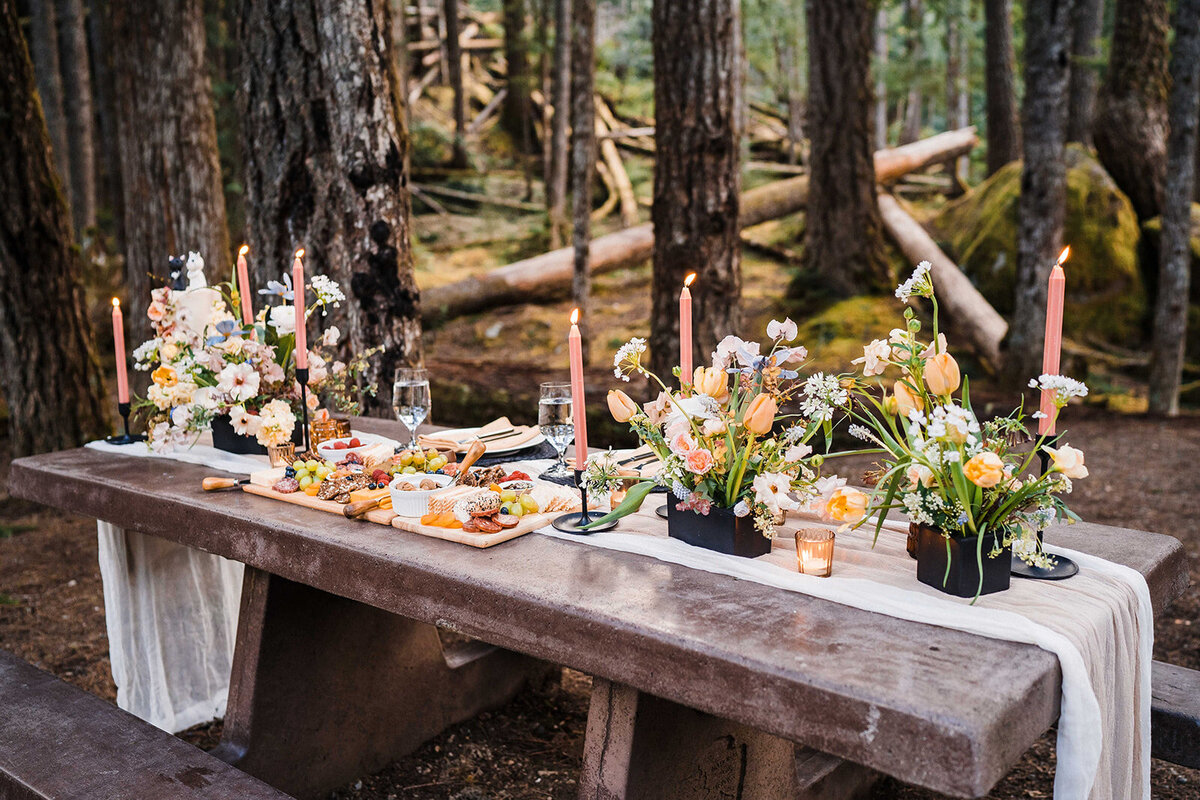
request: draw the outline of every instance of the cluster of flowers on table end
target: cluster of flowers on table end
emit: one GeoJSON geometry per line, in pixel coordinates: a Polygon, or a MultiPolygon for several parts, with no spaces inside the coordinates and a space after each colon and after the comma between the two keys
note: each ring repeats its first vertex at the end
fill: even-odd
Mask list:
{"type": "MultiPolygon", "coordinates": [[[[608,392],[609,409],[618,422],[626,422],[663,464],[654,479],[636,484],[609,517],[620,517],[635,511],[656,483],[673,494],[677,509],[707,514],[714,505],[754,519],[758,529],[769,538],[788,511],[814,514],[849,529],[873,523],[877,537],[887,512],[899,509],[914,523],[934,527],[951,536],[995,536],[995,549],[1008,546],[1029,563],[1049,565],[1035,534],[1056,520],[1077,520],[1062,498],[1072,490],[1072,481],[1087,476],[1083,452],[1066,444],[1055,446],[1054,434],[1030,434],[1026,421],[1041,422],[1042,412],[1025,415],[1023,405],[1006,415],[980,420],[971,406],[969,386],[939,329],[938,303],[926,261],[895,292],[905,304],[902,326],[865,346],[851,373],[801,375],[809,354],[796,343],[797,325],[789,319],[769,323],[767,346],[728,335],[712,354],[712,360],[674,390],[642,364],[646,341],[635,338],[619,349],[614,360],[615,376],[625,381],[642,374],[659,390],[656,399],[640,406],[619,388],[608,392]],[[856,454],[878,455],[869,494],[847,485],[846,479],[820,473],[836,458],[856,454]],[[832,452],[834,427],[843,423],[862,448],[832,452]],[[919,297],[931,302],[932,334],[926,336],[910,301],[919,297]],[[1044,452],[1051,466],[1043,472],[1034,467],[1044,452]],[[825,444],[819,453],[811,443],[820,436],[825,444]],[[797,413],[780,413],[786,405],[797,413]]],[[[1066,376],[1045,374],[1029,382],[1050,397],[1051,423],[1072,399],[1087,395],[1087,386],[1066,376]]],[[[591,490],[608,491],[631,480],[610,455],[593,460],[586,475],[591,490]]]]}
{"type": "MultiPolygon", "coordinates": [[[[235,280],[208,287],[203,276],[203,258],[192,252],[187,259],[187,285],[180,277],[172,284],[153,289],[147,313],[155,335],[134,350],[135,369],[150,372],[151,382],[145,397],[136,400],[135,408],[146,417],[150,446],[159,452],[190,443],[218,416],[227,415],[236,434],[253,437],[263,446],[279,445],[291,440],[300,410],[301,393],[295,370],[295,289],[286,273],[282,282],[272,281],[258,293],[278,302],[261,309],[250,326],[239,321],[233,310],[240,307],[235,280]]],[[[336,326],[328,326],[308,351],[307,403],[311,412],[325,403],[347,413],[355,413],[360,390],[373,395],[377,387],[360,381],[368,362],[381,348],[368,349],[343,362],[335,357],[341,334],[336,326]]],[[[308,286],[315,298],[305,309],[306,317],[339,305],[346,298],[337,282],[324,275],[314,275],[308,286]]]]}

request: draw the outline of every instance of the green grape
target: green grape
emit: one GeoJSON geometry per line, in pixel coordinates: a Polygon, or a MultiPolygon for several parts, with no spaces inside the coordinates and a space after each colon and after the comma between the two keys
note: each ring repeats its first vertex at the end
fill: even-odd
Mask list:
{"type": "Polygon", "coordinates": [[[520,504],[529,512],[536,512],[540,509],[537,502],[530,494],[525,494],[520,497],[520,504]]]}
{"type": "Polygon", "coordinates": [[[306,474],[302,477],[298,477],[298,481],[300,489],[304,489],[313,483],[313,476],[306,474]]]}

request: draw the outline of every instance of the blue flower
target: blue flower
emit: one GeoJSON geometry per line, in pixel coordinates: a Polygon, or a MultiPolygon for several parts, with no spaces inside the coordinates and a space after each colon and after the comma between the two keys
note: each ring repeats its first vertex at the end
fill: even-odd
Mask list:
{"type": "Polygon", "coordinates": [[[291,276],[285,272],[283,276],[284,279],[283,283],[273,280],[268,281],[267,288],[258,290],[259,295],[275,296],[279,296],[288,301],[293,300],[293,289],[291,276]]]}
{"type": "Polygon", "coordinates": [[[209,337],[205,340],[205,345],[210,347],[218,344],[232,337],[244,337],[249,334],[249,329],[241,329],[236,321],[232,319],[227,319],[220,322],[216,325],[217,334],[209,337]]]}

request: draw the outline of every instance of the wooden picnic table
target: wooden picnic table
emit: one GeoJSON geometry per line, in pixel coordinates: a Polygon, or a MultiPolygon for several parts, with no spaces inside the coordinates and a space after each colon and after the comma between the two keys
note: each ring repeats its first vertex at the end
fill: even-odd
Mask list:
{"type": "MultiPolygon", "coordinates": [[[[310,797],[409,751],[447,725],[508,697],[543,661],[568,666],[594,676],[580,797],[705,797],[732,780],[750,797],[796,797],[803,768],[839,774],[848,788],[867,768],[954,796],[983,796],[1057,719],[1061,680],[1056,656],[1034,646],[1000,641],[872,613],[799,594],[634,555],[531,534],[485,551],[240,493],[204,494],[199,484],[212,470],[168,460],[122,457],[81,449],[16,459],[9,474],[11,494],[244,562],[247,568],[223,744],[215,753],[286,792],[310,797]],[[436,628],[488,642],[443,657],[436,628]]],[[[1146,576],[1156,613],[1181,594],[1189,581],[1184,550],[1174,537],[1083,523],[1049,530],[1047,540],[1130,566],[1146,576]]],[[[355,428],[402,438],[397,423],[362,419],[355,428]]]]}

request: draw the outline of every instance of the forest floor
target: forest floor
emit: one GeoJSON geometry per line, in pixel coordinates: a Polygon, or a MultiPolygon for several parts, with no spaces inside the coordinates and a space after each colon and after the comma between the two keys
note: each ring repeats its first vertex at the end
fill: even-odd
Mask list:
{"type": "MultiPolygon", "coordinates": [[[[523,692],[507,706],[451,728],[408,757],[331,794],[339,800],[454,800],[574,798],[587,713],[589,678],[565,669],[561,683],[523,692]]],[[[1086,450],[1091,477],[1078,483],[1072,504],[1086,520],[1168,533],[1183,541],[1191,558],[1193,585],[1156,623],[1155,658],[1200,669],[1200,528],[1200,472],[1195,469],[1195,454],[1200,451],[1200,419],[1193,417],[1167,421],[1090,409],[1071,409],[1070,442],[1086,450]]],[[[0,493],[0,646],[70,682],[113,702],[115,698],[108,657],[94,521],[33,506],[0,493]]],[[[989,797],[998,799],[1052,797],[1054,750],[1052,732],[1037,743],[989,797]]],[[[1154,796],[1166,800],[1194,799],[1200,791],[1200,772],[1155,761],[1153,775],[1154,796]]],[[[889,781],[882,782],[872,797],[928,800],[938,795],[889,781]]],[[[204,748],[213,746],[220,734],[219,721],[180,735],[204,748]]],[[[0,486],[5,485],[8,468],[7,440],[0,439],[0,486]]]]}

